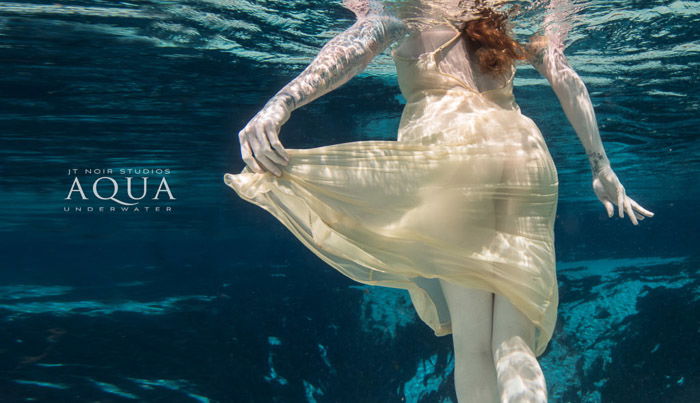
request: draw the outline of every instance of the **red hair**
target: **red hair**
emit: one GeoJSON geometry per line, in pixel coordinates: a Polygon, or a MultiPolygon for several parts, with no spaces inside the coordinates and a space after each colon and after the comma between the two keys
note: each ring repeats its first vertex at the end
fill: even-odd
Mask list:
{"type": "Polygon", "coordinates": [[[460,28],[476,52],[479,67],[482,72],[494,76],[509,72],[516,60],[522,60],[527,58],[527,52],[520,44],[509,35],[507,23],[508,17],[506,13],[496,11],[491,8],[477,5],[476,18],[463,23],[460,28]]]}

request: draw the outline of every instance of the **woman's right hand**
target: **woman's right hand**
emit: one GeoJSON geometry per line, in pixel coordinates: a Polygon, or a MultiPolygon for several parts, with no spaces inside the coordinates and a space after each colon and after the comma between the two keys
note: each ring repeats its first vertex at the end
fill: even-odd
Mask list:
{"type": "Polygon", "coordinates": [[[268,103],[263,109],[258,112],[238,134],[241,147],[241,154],[244,161],[250,169],[257,173],[270,172],[277,176],[281,176],[281,170],[279,166],[288,166],[289,158],[279,139],[279,132],[282,125],[289,119],[290,113],[283,105],[268,103]]]}
{"type": "Polygon", "coordinates": [[[654,213],[645,209],[627,195],[623,186],[616,175],[609,166],[605,166],[594,175],[593,182],[593,188],[595,193],[606,209],[609,217],[613,217],[614,211],[613,203],[618,206],[619,213],[619,217],[624,217],[625,211],[634,225],[638,225],[638,220],[642,220],[646,217],[653,217],[654,213]]]}

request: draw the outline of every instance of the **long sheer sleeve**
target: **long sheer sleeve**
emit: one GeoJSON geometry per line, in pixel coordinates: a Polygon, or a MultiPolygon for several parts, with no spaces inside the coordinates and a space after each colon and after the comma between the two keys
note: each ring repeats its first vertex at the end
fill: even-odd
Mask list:
{"type": "Polygon", "coordinates": [[[392,43],[402,37],[406,32],[406,26],[398,19],[387,15],[372,15],[359,19],[349,28],[329,41],[320,51],[306,69],[274,95],[268,103],[281,104],[289,112],[302,106],[337,88],[365,69],[369,62],[392,43]]]}
{"type": "Polygon", "coordinates": [[[244,161],[256,172],[270,171],[277,175],[281,173],[278,164],[285,165],[288,156],[279,139],[280,128],[289,118],[292,111],[339,87],[364,69],[370,61],[392,43],[403,36],[406,31],[404,24],[396,18],[381,14],[358,16],[358,20],[349,28],[333,38],[321,48],[318,54],[300,74],[275,94],[238,134],[244,161]]]}
{"type": "Polygon", "coordinates": [[[550,83],[567,117],[583,146],[588,157],[592,172],[595,175],[610,164],[602,143],[591,98],[583,81],[574,69],[570,66],[564,53],[564,42],[570,27],[568,21],[565,17],[566,10],[570,8],[569,0],[554,0],[550,3],[548,13],[545,19],[545,35],[534,40],[530,45],[531,53],[530,61],[533,65],[550,83]]]}

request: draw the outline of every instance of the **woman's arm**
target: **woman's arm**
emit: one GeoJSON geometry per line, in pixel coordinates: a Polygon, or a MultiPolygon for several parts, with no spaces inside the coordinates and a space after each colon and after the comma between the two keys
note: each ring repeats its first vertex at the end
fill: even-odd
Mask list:
{"type": "Polygon", "coordinates": [[[594,176],[604,168],[611,166],[605,151],[601,139],[592,103],[586,87],[579,75],[570,67],[564,54],[561,43],[553,43],[545,36],[536,38],[530,43],[530,63],[548,80],[559,100],[566,116],[574,129],[585,150],[594,176]]]}
{"type": "Polygon", "coordinates": [[[278,176],[282,173],[276,164],[287,165],[288,156],[278,138],[279,129],[289,118],[292,111],[316,99],[340,86],[365,69],[369,62],[393,42],[403,37],[407,31],[405,25],[399,20],[393,17],[384,15],[371,15],[359,19],[348,29],[330,40],[322,49],[306,69],[274,95],[239,133],[242,156],[247,165],[255,172],[269,171],[278,176]]]}
{"type": "Polygon", "coordinates": [[[561,5],[567,1],[554,0],[545,21],[547,27],[545,35],[533,38],[528,46],[530,63],[548,80],[559,100],[566,116],[573,127],[586,152],[593,176],[593,190],[605,207],[610,217],[614,214],[614,203],[618,206],[619,217],[624,217],[625,211],[634,225],[646,217],[652,217],[653,213],[645,209],[625,194],[625,190],[611,167],[602,143],[592,103],[586,87],[580,77],[569,64],[564,54],[564,39],[568,31],[567,25],[555,25],[557,13],[562,12],[561,5]],[[555,10],[554,6],[561,7],[555,10]]]}

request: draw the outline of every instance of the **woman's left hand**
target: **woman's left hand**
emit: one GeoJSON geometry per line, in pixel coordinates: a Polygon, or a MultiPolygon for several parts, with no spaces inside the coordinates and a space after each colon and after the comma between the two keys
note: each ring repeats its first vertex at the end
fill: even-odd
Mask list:
{"type": "Polygon", "coordinates": [[[601,170],[593,177],[593,188],[595,193],[606,209],[609,217],[613,217],[614,211],[613,204],[618,205],[619,217],[624,218],[625,211],[634,225],[638,225],[638,220],[642,220],[646,217],[653,217],[654,213],[645,209],[627,195],[624,188],[616,175],[608,165],[601,170]]]}

